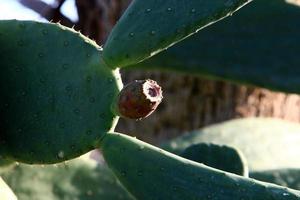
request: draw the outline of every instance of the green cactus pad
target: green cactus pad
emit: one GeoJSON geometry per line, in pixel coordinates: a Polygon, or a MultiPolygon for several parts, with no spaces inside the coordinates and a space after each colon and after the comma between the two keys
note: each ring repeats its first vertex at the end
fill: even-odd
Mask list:
{"type": "Polygon", "coordinates": [[[112,100],[118,93],[121,87],[118,71],[113,71],[105,65],[101,57],[102,53],[101,48],[92,41],[71,29],[55,24],[25,21],[6,20],[8,21],[0,21],[0,57],[1,63],[0,86],[1,95],[0,104],[1,118],[0,153],[3,157],[25,163],[55,163],[76,157],[94,148],[106,132],[114,129],[117,118],[110,110],[112,100]]]}
{"type": "Polygon", "coordinates": [[[286,188],[258,181],[211,168],[199,163],[185,159],[150,145],[132,137],[121,134],[112,133],[105,135],[101,144],[101,149],[105,159],[110,167],[122,183],[137,199],[148,200],[163,200],[170,199],[175,200],[206,199],[239,200],[243,199],[252,200],[300,200],[300,191],[293,190],[286,188]]]}
{"type": "Polygon", "coordinates": [[[223,145],[218,145],[210,143],[200,143],[198,144],[192,145],[184,150],[180,155],[182,157],[200,163],[202,163],[208,166],[228,172],[243,176],[248,177],[248,167],[245,159],[241,152],[237,149],[229,146],[223,145]]]}
{"type": "Polygon", "coordinates": [[[104,165],[96,165],[93,163],[79,159],[68,162],[64,164],[40,166],[30,166],[21,164],[13,170],[2,175],[3,178],[12,189],[20,200],[134,200],[134,198],[125,190],[123,188],[108,168],[104,165]]]}
{"type": "Polygon", "coordinates": [[[151,69],[174,70],[195,75],[197,74],[210,78],[221,79],[251,85],[263,87],[274,90],[295,93],[300,93],[300,61],[299,57],[300,47],[300,40],[298,36],[300,35],[300,7],[289,4],[282,0],[258,0],[249,4],[235,15],[207,28],[188,39],[160,54],[142,63],[132,66],[143,69],[151,69]]]}
{"type": "Polygon", "coordinates": [[[202,28],[211,24],[225,17],[230,15],[240,7],[251,1],[252,0],[220,0],[216,1],[204,0],[181,0],[177,1],[171,0],[150,0],[144,1],[134,0],[115,27],[109,37],[104,48],[104,59],[110,67],[122,67],[130,64],[134,64],[151,56],[196,32],[202,28]]]}
{"type": "Polygon", "coordinates": [[[242,119],[232,120],[218,124],[209,126],[199,130],[193,131],[162,145],[163,148],[179,155],[183,150],[191,145],[203,142],[224,145],[228,145],[237,148],[244,154],[248,164],[250,172],[264,170],[286,168],[300,168],[300,164],[299,160],[300,156],[300,125],[296,123],[293,123],[277,119],[265,118],[250,118],[246,119],[242,119]]]}
{"type": "Polygon", "coordinates": [[[281,169],[277,170],[272,170],[260,171],[252,172],[249,176],[258,180],[268,182],[277,184],[283,186],[288,187],[294,189],[300,190],[300,169],[281,169]]]}

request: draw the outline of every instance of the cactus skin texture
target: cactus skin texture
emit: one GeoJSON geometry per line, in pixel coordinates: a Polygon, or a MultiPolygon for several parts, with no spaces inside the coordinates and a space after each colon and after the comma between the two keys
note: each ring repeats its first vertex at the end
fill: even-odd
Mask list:
{"type": "Polygon", "coordinates": [[[248,167],[245,159],[242,153],[237,149],[229,146],[223,145],[218,145],[210,143],[200,143],[191,146],[185,149],[180,155],[182,157],[199,163],[203,163],[205,165],[228,172],[243,176],[248,177],[248,167]]]}
{"type": "Polygon", "coordinates": [[[242,152],[246,159],[249,167],[249,171],[257,171],[286,168],[300,168],[300,164],[299,160],[300,154],[300,125],[296,123],[287,122],[283,120],[268,118],[250,118],[246,119],[230,120],[226,122],[208,126],[199,130],[192,131],[188,134],[181,136],[161,145],[162,148],[166,150],[179,155],[188,147],[194,144],[201,143],[212,143],[222,145],[226,145],[234,147],[238,149],[242,152]],[[290,147],[288,151],[285,150],[286,147],[290,147]]]}
{"type": "Polygon", "coordinates": [[[120,90],[121,85],[118,71],[113,71],[105,65],[101,57],[102,53],[101,49],[92,41],[71,29],[55,24],[26,21],[5,20],[0,22],[0,57],[1,63],[0,86],[1,95],[0,100],[1,122],[0,127],[1,131],[0,140],[0,154],[4,158],[26,163],[55,163],[74,158],[86,152],[95,148],[100,140],[107,131],[113,130],[118,118],[111,110],[111,103],[120,90]]]}
{"type": "Polygon", "coordinates": [[[199,199],[204,200],[208,199],[237,200],[243,199],[252,200],[300,200],[300,191],[293,190],[235,175],[211,168],[193,161],[188,160],[170,153],[126,135],[114,133],[108,133],[103,139],[101,145],[101,149],[108,164],[124,186],[138,199],[149,200],[164,200],[168,199],[173,200],[180,200],[199,199]]]}
{"type": "Polygon", "coordinates": [[[300,61],[299,57],[300,47],[299,43],[300,27],[299,21],[300,17],[300,7],[289,4],[284,0],[256,0],[243,8],[235,15],[229,18],[223,20],[203,30],[179,44],[144,62],[131,66],[131,68],[149,69],[172,70],[195,75],[197,74],[211,79],[213,78],[262,87],[277,91],[300,94],[300,61]]]}
{"type": "Polygon", "coordinates": [[[231,14],[251,0],[219,0],[215,1],[201,0],[182,0],[178,1],[170,0],[159,1],[155,0],[150,0],[144,1],[134,0],[131,4],[117,24],[114,28],[107,41],[104,48],[104,59],[109,66],[114,67],[121,67],[139,62],[163,50],[181,40],[196,32],[202,28],[211,24],[231,14]]]}
{"type": "Polygon", "coordinates": [[[12,189],[20,200],[135,200],[120,184],[109,169],[104,165],[100,165],[96,163],[79,158],[65,163],[66,164],[48,165],[42,166],[21,164],[15,167],[16,168],[1,175],[6,182],[12,189]]]}
{"type": "Polygon", "coordinates": [[[140,119],[148,117],[149,115],[153,113],[162,100],[162,89],[155,81],[147,79],[149,80],[136,80],[130,83],[123,88],[120,92],[117,99],[116,104],[116,108],[118,115],[126,118],[135,119],[140,119]]]}

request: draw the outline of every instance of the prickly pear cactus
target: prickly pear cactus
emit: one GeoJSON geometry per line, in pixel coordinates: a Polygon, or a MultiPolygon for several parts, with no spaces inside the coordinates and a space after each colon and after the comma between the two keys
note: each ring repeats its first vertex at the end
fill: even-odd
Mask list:
{"type": "Polygon", "coordinates": [[[250,176],[251,177],[261,181],[269,182],[273,183],[287,187],[298,190],[300,190],[300,169],[277,169],[279,170],[274,170],[256,171],[251,173],[250,176]]]}
{"type": "Polygon", "coordinates": [[[188,160],[155,147],[136,139],[122,134],[115,133],[111,133],[106,135],[102,141],[101,149],[108,164],[124,186],[138,199],[149,200],[155,199],[160,200],[170,199],[174,200],[191,199],[207,199],[238,200],[242,199],[255,200],[300,200],[300,191],[293,190],[286,188],[258,181],[211,168],[193,161],[188,160]]]}
{"type": "Polygon", "coordinates": [[[105,54],[97,44],[73,30],[57,24],[9,20],[0,22],[0,56],[2,71],[0,77],[0,89],[2,93],[0,100],[1,121],[0,150],[2,157],[26,163],[55,163],[74,158],[97,147],[100,141],[106,132],[113,131],[118,118],[113,105],[122,86],[117,67],[123,66],[137,62],[184,38],[209,24],[226,17],[251,0],[225,0],[212,3],[204,0],[198,1],[179,2],[165,1],[158,7],[156,2],[152,0],[145,2],[134,1],[120,22],[114,29],[105,45],[105,54]],[[131,31],[137,33],[140,29],[141,35],[133,37],[133,41],[127,39],[120,45],[120,39],[127,37],[132,37],[131,31]],[[166,26],[157,31],[163,22],[155,19],[165,19],[166,26]],[[147,39],[146,26],[150,32],[151,40],[147,39]],[[130,59],[124,58],[123,54],[130,55],[130,59]],[[156,24],[144,23],[145,19],[156,24]],[[162,18],[160,13],[164,13],[166,17],[162,18]],[[183,20],[177,22],[178,16],[183,20]],[[140,11],[146,5],[146,10],[140,11]]]}
{"type": "Polygon", "coordinates": [[[108,68],[103,61],[101,48],[92,41],[71,29],[55,24],[26,21],[9,21],[0,21],[0,55],[1,65],[0,84],[1,96],[0,100],[1,120],[0,152],[3,157],[26,163],[55,163],[76,157],[95,148],[106,132],[113,130],[118,118],[111,110],[111,99],[118,95],[121,85],[118,71],[108,68]]]}
{"type": "Polygon", "coordinates": [[[144,62],[131,66],[133,68],[150,70],[152,69],[172,70],[197,75],[205,76],[210,79],[213,78],[231,81],[238,83],[253,85],[270,89],[293,93],[300,93],[299,59],[300,45],[299,37],[295,37],[300,35],[300,9],[299,5],[288,4],[286,0],[256,0],[243,8],[235,15],[211,26],[203,30],[184,41],[162,53],[144,62]]]}
{"type": "Polygon", "coordinates": [[[198,0],[182,0],[178,1],[168,0],[161,1],[153,0],[141,1],[135,0],[126,11],[113,30],[108,39],[104,47],[104,59],[111,67],[121,67],[136,63],[150,57],[205,27],[223,18],[232,14],[241,7],[252,0],[220,0],[216,1],[198,0]]]}
{"type": "Polygon", "coordinates": [[[183,150],[183,152],[179,155],[182,157],[200,163],[202,163],[208,166],[228,172],[243,176],[248,177],[248,166],[245,158],[241,151],[233,147],[228,146],[224,145],[218,145],[211,143],[201,143],[195,144],[190,146],[183,150]]]}
{"type": "MultiPolygon", "coordinates": [[[[45,164],[56,163],[71,159],[95,148],[100,148],[109,166],[125,187],[138,199],[149,200],[182,199],[214,199],[235,200],[239,199],[260,200],[300,200],[300,191],[261,182],[215,169],[181,157],[122,134],[113,133],[119,114],[126,116],[121,109],[130,104],[132,95],[125,95],[124,105],[117,101],[122,100],[122,83],[118,72],[118,68],[139,62],[174,44],[204,27],[229,15],[251,0],[231,0],[209,1],[205,0],[175,1],[168,0],[159,2],[151,0],[143,2],[134,1],[111,34],[103,52],[97,44],[73,30],[57,24],[9,20],[0,22],[0,59],[1,63],[0,86],[1,93],[0,102],[0,158],[32,164],[45,164]]],[[[101,195],[97,188],[90,192],[85,187],[87,182],[93,182],[95,187],[99,183],[90,176],[90,167],[82,166],[66,172],[62,170],[49,167],[29,173],[28,165],[25,174],[21,166],[17,166],[14,175],[10,176],[3,175],[8,182],[15,183],[21,188],[32,187],[32,177],[40,176],[35,192],[40,193],[45,188],[52,198],[91,199],[90,195],[94,190],[100,199],[101,195]],[[45,183],[43,178],[50,182],[50,186],[45,183]],[[18,177],[25,180],[16,181],[18,177]],[[52,172],[59,175],[54,177],[52,172]]],[[[135,96],[143,102],[137,110],[146,104],[150,106],[145,115],[151,114],[161,100],[161,96],[153,102],[154,92],[160,93],[150,87],[142,88],[142,92],[147,95],[144,99],[139,95],[135,96]]],[[[113,193],[106,193],[104,198],[109,199],[116,198],[113,193]]],[[[133,199],[126,192],[125,199],[133,199]]],[[[26,197],[32,198],[29,191],[26,197]]]]}
{"type": "Polygon", "coordinates": [[[194,144],[201,143],[201,142],[212,143],[222,145],[228,145],[237,148],[245,155],[250,171],[256,171],[286,168],[300,168],[300,163],[298,158],[300,157],[300,126],[296,123],[287,122],[283,120],[267,118],[249,118],[247,119],[240,119],[232,120],[217,124],[205,127],[199,130],[196,130],[172,140],[162,145],[162,148],[179,155],[184,151],[184,149],[194,144]],[[288,152],[284,149],[288,147],[288,152]]]}
{"type": "Polygon", "coordinates": [[[40,166],[20,164],[10,171],[8,171],[1,175],[6,182],[12,189],[20,200],[135,200],[120,184],[109,169],[104,164],[100,165],[89,160],[75,159],[64,164],[40,166]]]}

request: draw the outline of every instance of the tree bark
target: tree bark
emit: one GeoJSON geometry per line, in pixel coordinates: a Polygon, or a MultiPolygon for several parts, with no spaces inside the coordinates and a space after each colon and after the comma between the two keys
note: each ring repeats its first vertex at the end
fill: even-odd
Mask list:
{"type": "Polygon", "coordinates": [[[129,133],[148,142],[155,144],[174,137],[189,131],[211,124],[235,118],[254,117],[274,117],[296,122],[300,122],[300,96],[295,94],[286,94],[277,92],[273,92],[266,89],[234,84],[228,82],[211,80],[200,77],[179,74],[174,72],[161,72],[157,71],[147,72],[138,70],[123,73],[123,80],[126,84],[132,80],[150,78],[155,80],[162,86],[164,99],[162,103],[158,108],[156,112],[149,117],[141,121],[133,121],[125,119],[121,119],[118,124],[117,130],[122,132],[129,133]]]}
{"type": "MultiPolygon", "coordinates": [[[[193,130],[214,123],[234,118],[251,117],[272,117],[285,119],[291,121],[300,122],[300,96],[293,94],[287,94],[269,91],[265,89],[232,84],[228,82],[209,80],[199,77],[184,75],[172,72],[126,71],[122,70],[124,84],[136,79],[145,79],[150,78],[156,80],[163,88],[164,100],[155,113],[146,119],[139,121],[120,119],[119,123],[116,130],[136,136],[144,141],[156,144],[167,139],[177,136],[187,131],[193,130]]],[[[82,33],[97,41],[99,44],[103,44],[111,29],[123,11],[129,3],[129,0],[76,0],[77,9],[79,16],[79,22],[75,23],[75,28],[82,31],[82,33]]]]}

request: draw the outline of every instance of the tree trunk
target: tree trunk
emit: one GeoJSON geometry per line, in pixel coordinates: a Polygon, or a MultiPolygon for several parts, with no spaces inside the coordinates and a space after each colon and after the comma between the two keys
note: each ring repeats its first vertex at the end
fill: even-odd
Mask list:
{"type": "MultiPolygon", "coordinates": [[[[197,77],[170,72],[128,71],[122,70],[122,76],[125,84],[133,80],[150,78],[156,80],[163,88],[164,100],[155,113],[146,119],[140,121],[136,121],[121,119],[116,130],[136,136],[145,141],[155,144],[167,139],[172,138],[185,132],[202,127],[206,125],[234,118],[251,117],[275,117],[297,122],[300,122],[300,99],[298,95],[292,94],[277,93],[264,89],[237,85],[226,82],[209,80],[197,77]]],[[[128,4],[130,0],[76,0],[77,9],[79,14],[79,21],[74,27],[95,40],[102,45],[114,24],[128,4]]]]}
{"type": "Polygon", "coordinates": [[[298,122],[300,121],[300,96],[293,94],[287,94],[270,91],[266,89],[252,87],[234,84],[222,81],[216,81],[188,75],[184,75],[172,72],[157,72],[131,71],[123,73],[123,81],[126,83],[132,80],[150,78],[155,80],[162,86],[164,99],[156,112],[149,117],[141,121],[136,121],[121,119],[118,125],[117,130],[122,132],[129,133],[151,143],[156,143],[179,135],[187,131],[193,130],[214,123],[235,118],[252,117],[273,117],[298,122]]]}

